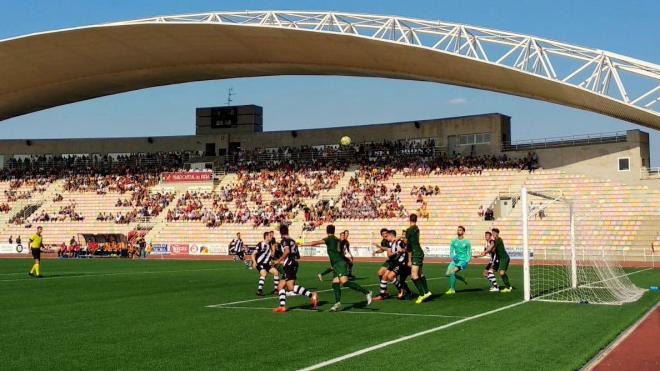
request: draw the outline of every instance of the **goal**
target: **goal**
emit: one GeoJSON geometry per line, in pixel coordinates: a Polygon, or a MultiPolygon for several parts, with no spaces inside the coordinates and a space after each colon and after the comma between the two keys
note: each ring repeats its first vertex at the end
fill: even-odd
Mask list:
{"type": "Polygon", "coordinates": [[[600,214],[598,205],[593,205],[585,201],[581,203],[567,198],[561,190],[553,189],[529,190],[524,186],[521,191],[522,230],[524,293],[525,300],[619,305],[638,300],[645,291],[633,284],[624,270],[619,259],[621,251],[626,247],[616,246],[608,246],[608,239],[604,238],[609,232],[609,222],[600,214]]]}

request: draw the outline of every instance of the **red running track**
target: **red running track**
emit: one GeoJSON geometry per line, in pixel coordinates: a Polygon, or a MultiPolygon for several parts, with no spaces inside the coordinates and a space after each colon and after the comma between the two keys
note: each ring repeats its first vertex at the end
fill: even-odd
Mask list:
{"type": "Polygon", "coordinates": [[[642,371],[651,370],[655,371],[660,370],[660,306],[656,306],[652,313],[635,329],[608,353],[593,369],[595,371],[615,371],[629,370],[642,371]]]}

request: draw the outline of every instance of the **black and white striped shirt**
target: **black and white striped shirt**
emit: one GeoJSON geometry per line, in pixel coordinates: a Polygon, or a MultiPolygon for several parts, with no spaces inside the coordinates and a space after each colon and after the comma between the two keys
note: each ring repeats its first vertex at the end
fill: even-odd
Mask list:
{"type": "Polygon", "coordinates": [[[390,260],[399,264],[406,264],[408,259],[408,252],[405,245],[402,241],[397,239],[389,244],[390,246],[390,250],[394,255],[390,256],[390,260]]]}
{"type": "Polygon", "coordinates": [[[261,241],[256,246],[256,264],[270,264],[272,259],[272,251],[270,243],[265,242],[261,241]]]}
{"type": "Polygon", "coordinates": [[[233,242],[233,248],[234,252],[238,252],[243,250],[243,243],[242,239],[235,239],[233,242]]]}
{"type": "Polygon", "coordinates": [[[289,253],[284,263],[285,267],[286,266],[296,263],[300,256],[297,243],[293,239],[289,238],[282,238],[280,245],[283,252],[288,246],[289,250],[289,253]]]}

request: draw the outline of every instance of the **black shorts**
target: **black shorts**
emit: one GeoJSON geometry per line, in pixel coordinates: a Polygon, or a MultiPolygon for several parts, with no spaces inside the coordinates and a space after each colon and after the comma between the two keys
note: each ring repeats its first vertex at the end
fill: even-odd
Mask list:
{"type": "Polygon", "coordinates": [[[495,260],[494,262],[490,262],[485,266],[485,270],[489,270],[498,271],[500,265],[499,260],[495,260]]]}
{"type": "Polygon", "coordinates": [[[403,263],[395,266],[394,267],[392,271],[394,272],[403,280],[409,276],[411,272],[411,269],[407,264],[403,263]]]}
{"type": "Polygon", "coordinates": [[[37,260],[40,260],[41,249],[39,248],[31,248],[31,253],[33,258],[37,260]]]}
{"type": "Polygon", "coordinates": [[[284,280],[288,281],[292,280],[296,280],[297,278],[298,262],[294,262],[284,266],[284,280]]]}
{"type": "Polygon", "coordinates": [[[257,271],[265,270],[266,271],[271,271],[269,270],[273,267],[268,263],[257,263],[256,266],[257,271]]]}

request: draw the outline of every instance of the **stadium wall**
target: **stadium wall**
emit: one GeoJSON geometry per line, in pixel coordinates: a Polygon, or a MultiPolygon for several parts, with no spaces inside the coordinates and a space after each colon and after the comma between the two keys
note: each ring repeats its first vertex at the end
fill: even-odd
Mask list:
{"type": "MultiPolygon", "coordinates": [[[[287,146],[317,145],[338,144],[341,137],[347,135],[351,137],[354,143],[375,142],[386,140],[425,138],[434,138],[438,147],[447,147],[447,137],[453,135],[487,133],[491,134],[490,144],[475,145],[473,154],[500,153],[503,141],[510,140],[510,117],[497,113],[480,115],[379,124],[312,129],[259,132],[245,132],[231,128],[215,128],[215,134],[156,137],[110,138],[51,139],[0,140],[0,154],[9,156],[18,155],[42,155],[130,153],[137,153],[183,151],[204,151],[207,143],[214,143],[217,150],[228,149],[230,142],[238,142],[243,149],[265,148],[287,146]]],[[[456,151],[468,155],[472,150],[471,146],[459,146],[456,151]]]]}
{"type": "MultiPolygon", "coordinates": [[[[230,135],[230,141],[240,142],[243,149],[248,149],[289,146],[338,144],[341,137],[348,135],[354,144],[369,142],[380,142],[387,140],[426,138],[432,138],[436,140],[436,146],[444,148],[448,147],[448,137],[453,135],[487,133],[491,135],[490,144],[474,145],[474,154],[499,153],[504,140],[510,140],[510,117],[497,113],[489,114],[439,119],[419,120],[382,124],[337,127],[314,129],[275,131],[252,134],[239,133],[230,135]]],[[[456,152],[468,154],[472,151],[471,146],[457,146],[456,152]]]]}
{"type": "MultiPolygon", "coordinates": [[[[642,168],[649,166],[649,134],[638,130],[628,130],[626,134],[626,141],[620,142],[597,144],[589,144],[551,148],[537,148],[533,149],[539,156],[539,165],[545,169],[555,169],[577,174],[587,174],[591,177],[614,180],[629,184],[637,184],[641,182],[640,177],[642,168]],[[619,159],[629,159],[629,170],[619,171],[619,159]]],[[[524,156],[529,150],[510,151],[514,157],[524,156]]]]}

